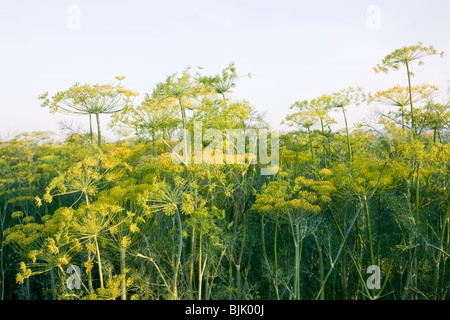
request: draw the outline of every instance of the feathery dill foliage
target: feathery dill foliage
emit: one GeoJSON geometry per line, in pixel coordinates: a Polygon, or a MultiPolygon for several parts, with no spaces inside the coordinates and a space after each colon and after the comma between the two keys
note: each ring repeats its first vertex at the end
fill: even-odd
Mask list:
{"type": "Polygon", "coordinates": [[[138,104],[133,103],[137,93],[122,86],[123,76],[117,77],[118,84],[77,84],[49,98],[47,93],[40,96],[43,105],[53,112],[89,116],[90,130],[87,134],[72,134],[64,142],[56,143],[50,133],[36,132],[0,142],[0,299],[371,299],[448,299],[449,287],[450,228],[449,147],[450,111],[448,104],[436,101],[437,87],[430,84],[412,85],[410,67],[413,62],[442,53],[420,44],[392,51],[376,68],[377,72],[407,67],[406,82],[368,94],[357,86],[311,99],[294,102],[285,120],[291,130],[280,138],[280,169],[275,176],[260,176],[261,164],[198,164],[184,154],[182,164],[173,163],[170,153],[176,144],[189,142],[187,132],[193,133],[194,121],[202,122],[202,130],[268,128],[267,124],[248,101],[234,98],[232,92],[242,79],[233,63],[212,77],[188,68],[163,80],[138,104]],[[377,123],[359,124],[352,128],[347,123],[347,107],[364,104],[382,107],[377,123]],[[126,139],[112,143],[102,142],[99,114],[111,114],[111,125],[128,131],[126,139]],[[367,267],[377,265],[381,270],[380,286],[374,288],[367,283],[367,267]],[[332,111],[342,113],[346,126],[338,129],[332,111]],[[92,115],[97,119],[98,143],[93,143],[92,115]],[[80,279],[80,288],[69,286],[75,277],[80,279]]]}

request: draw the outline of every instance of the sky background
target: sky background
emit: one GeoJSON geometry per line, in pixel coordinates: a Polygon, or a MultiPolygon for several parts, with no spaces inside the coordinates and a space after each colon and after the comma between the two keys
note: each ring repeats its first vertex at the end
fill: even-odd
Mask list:
{"type": "MultiPolygon", "coordinates": [[[[240,79],[233,93],[234,99],[247,99],[255,109],[266,114],[266,118],[273,127],[280,127],[280,123],[290,111],[289,107],[297,100],[312,99],[324,93],[331,93],[350,86],[361,86],[366,92],[387,89],[396,84],[407,85],[405,70],[381,74],[374,73],[373,67],[390,52],[403,46],[416,44],[420,41],[449,53],[442,59],[435,57],[426,58],[424,66],[415,66],[413,84],[430,83],[440,88],[442,102],[447,95],[450,76],[450,0],[371,1],[357,0],[335,1],[273,1],[251,0],[201,1],[73,0],[12,1],[1,1],[0,13],[0,138],[7,139],[21,132],[42,131],[59,131],[58,121],[71,118],[60,114],[52,115],[41,107],[37,96],[47,90],[52,96],[56,91],[67,89],[75,83],[112,83],[116,75],[127,75],[124,86],[139,92],[138,102],[167,76],[190,66],[194,68],[201,65],[204,74],[216,74],[231,62],[235,63],[239,74],[251,73],[252,77],[240,79]],[[72,5],[80,9],[80,29],[69,29],[72,13],[67,11],[72,5]],[[374,17],[371,5],[379,9],[379,21],[374,17]],[[379,24],[379,29],[369,27],[373,21],[379,24]]],[[[361,106],[349,112],[350,122],[354,123],[370,114],[371,107],[361,106]]],[[[88,117],[76,117],[74,121],[88,128],[88,117]]],[[[111,138],[115,135],[107,130],[104,119],[104,129],[111,138]]]]}

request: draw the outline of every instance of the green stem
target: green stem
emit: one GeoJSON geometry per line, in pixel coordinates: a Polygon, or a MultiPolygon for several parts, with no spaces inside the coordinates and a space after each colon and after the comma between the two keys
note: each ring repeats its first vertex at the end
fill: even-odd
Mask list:
{"type": "MultiPolygon", "coordinates": [[[[192,298],[194,296],[193,289],[193,285],[194,265],[194,259],[191,260],[189,275],[189,278],[188,289],[192,298]]],[[[196,234],[195,225],[192,226],[191,245],[191,256],[194,256],[195,246],[195,236],[196,234]]]]}
{"type": "MultiPolygon", "coordinates": [[[[322,283],[324,279],[324,265],[323,260],[322,243],[316,238],[318,237],[314,237],[314,238],[317,248],[319,256],[319,275],[320,283],[322,283]]],[[[322,290],[320,294],[320,300],[325,300],[325,290],[322,290]]]]}
{"type": "Polygon", "coordinates": [[[351,162],[352,160],[352,152],[349,133],[348,126],[348,124],[345,109],[343,105],[342,108],[345,123],[346,137],[347,149],[347,153],[348,161],[351,162]]]}
{"type": "Polygon", "coordinates": [[[98,134],[98,146],[101,147],[101,131],[100,122],[100,118],[98,113],[96,113],[97,130],[98,134]]]}
{"type": "Polygon", "coordinates": [[[278,266],[277,247],[277,240],[279,223],[278,222],[278,215],[277,217],[275,229],[274,240],[274,251],[275,269],[275,280],[274,278],[275,283],[275,287],[277,298],[279,301],[280,299],[278,285],[278,266]]]}
{"type": "Polygon", "coordinates": [[[374,256],[373,243],[370,218],[368,203],[366,200],[364,206],[366,215],[366,219],[368,234],[370,251],[371,263],[373,265],[375,265],[375,260],[374,256]]]}
{"type": "MultiPolygon", "coordinates": [[[[88,282],[89,292],[91,293],[93,292],[93,288],[92,275],[91,271],[89,268],[88,275],[88,282]]],[[[85,198],[86,204],[86,209],[88,217],[89,221],[90,219],[89,207],[90,205],[89,198],[86,191],[84,191],[85,198]]],[[[89,262],[92,261],[91,251],[88,251],[88,260],[89,262]]],[[[92,239],[90,239],[89,241],[91,245],[92,243],[92,239]]]]}
{"type": "Polygon", "coordinates": [[[416,134],[415,122],[413,105],[412,94],[411,82],[410,75],[409,64],[410,63],[406,62],[406,66],[408,79],[408,84],[410,103],[411,120],[411,124],[412,136],[414,137],[416,134]]]}
{"type": "Polygon", "coordinates": [[[236,267],[236,285],[239,293],[243,292],[242,291],[242,283],[241,268],[242,260],[244,252],[246,239],[247,235],[247,227],[246,214],[244,213],[242,218],[243,222],[243,233],[241,246],[239,256],[236,267]]]}
{"type": "MultiPolygon", "coordinates": [[[[328,152],[326,148],[326,144],[324,140],[323,145],[323,155],[324,167],[327,167],[327,154],[328,152]]],[[[322,117],[320,119],[321,127],[322,137],[325,137],[324,125],[322,117]]]]}
{"type": "Polygon", "coordinates": [[[421,165],[417,164],[417,168],[416,187],[416,209],[415,207],[416,222],[419,223],[419,213],[420,195],[420,166],[421,165]]]}
{"type": "Polygon", "coordinates": [[[183,240],[182,233],[183,233],[181,220],[179,211],[177,206],[175,214],[176,218],[176,220],[179,229],[178,244],[178,251],[174,270],[173,281],[173,289],[172,291],[174,300],[178,300],[177,287],[177,281],[182,252],[183,240]]]}
{"type": "Polygon", "coordinates": [[[182,116],[183,135],[184,147],[184,162],[186,167],[188,167],[188,150],[187,131],[187,123],[185,109],[182,104],[182,102],[180,98],[179,100],[179,105],[181,110],[182,116]]]}
{"type": "Polygon", "coordinates": [[[401,109],[401,118],[402,132],[404,129],[404,107],[402,104],[401,109]]]}
{"type": "Polygon", "coordinates": [[[221,253],[219,260],[218,260],[216,268],[211,277],[210,283],[206,292],[206,300],[209,300],[211,295],[212,287],[213,289],[213,284],[217,275],[219,269],[222,265],[221,266],[221,262],[225,254],[226,250],[226,248],[224,248],[221,253]]]}
{"type": "Polygon", "coordinates": [[[101,257],[98,242],[97,236],[94,236],[95,245],[96,245],[98,268],[99,273],[100,285],[101,289],[104,289],[103,277],[102,266],[101,257]]]}
{"type": "Polygon", "coordinates": [[[50,270],[50,277],[52,296],[52,300],[57,300],[56,289],[55,279],[54,270],[52,270],[54,269],[50,270]]]}
{"type": "Polygon", "coordinates": [[[89,113],[89,117],[90,133],[90,142],[92,146],[93,143],[93,135],[92,120],[92,115],[93,114],[89,113]]]}
{"type": "Polygon", "coordinates": [[[155,158],[156,154],[156,146],[155,135],[155,131],[156,130],[152,129],[152,153],[155,158]]]}
{"type": "Polygon", "coordinates": [[[441,223],[441,227],[439,235],[439,249],[435,267],[434,283],[435,287],[435,292],[437,298],[438,291],[440,273],[440,268],[441,260],[444,255],[443,253],[444,249],[445,230],[447,228],[450,216],[450,192],[446,202],[446,206],[444,212],[443,220],[441,223]]]}
{"type": "Polygon", "coordinates": [[[409,292],[411,279],[412,278],[413,270],[413,266],[416,255],[417,248],[415,247],[412,252],[409,253],[409,259],[410,261],[407,276],[406,282],[403,289],[402,300],[405,300],[407,297],[409,292]]]}
{"type": "Polygon", "coordinates": [[[294,265],[295,265],[294,270],[294,299],[296,300],[300,300],[300,254],[301,250],[300,245],[300,238],[299,225],[298,223],[294,224],[291,214],[288,208],[286,208],[287,213],[288,213],[291,230],[293,239],[295,256],[294,265]]]}
{"type": "Polygon", "coordinates": [[[198,300],[202,300],[202,287],[203,277],[202,258],[202,235],[203,237],[202,227],[200,223],[199,238],[199,258],[198,262],[199,274],[198,300]]]}
{"type": "Polygon", "coordinates": [[[308,125],[307,129],[308,133],[309,146],[310,146],[311,159],[314,160],[314,152],[312,142],[310,127],[308,125]]]}
{"type": "Polygon", "coordinates": [[[4,301],[5,293],[5,274],[4,267],[5,263],[4,258],[4,227],[6,216],[6,211],[8,203],[8,201],[5,196],[5,200],[3,208],[3,213],[0,219],[1,226],[0,229],[0,271],[1,275],[0,279],[1,283],[1,291],[0,300],[4,301]]]}
{"type": "Polygon", "coordinates": [[[121,298],[122,300],[126,300],[126,271],[125,273],[126,265],[126,259],[125,261],[126,255],[126,248],[120,248],[120,268],[121,276],[123,277],[122,280],[121,287],[122,285],[121,291],[122,289],[121,298]]]}

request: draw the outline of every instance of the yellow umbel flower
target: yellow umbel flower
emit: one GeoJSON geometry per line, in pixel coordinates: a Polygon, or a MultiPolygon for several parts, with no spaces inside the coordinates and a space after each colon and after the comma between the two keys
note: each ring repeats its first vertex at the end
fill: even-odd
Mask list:
{"type": "Polygon", "coordinates": [[[122,239],[121,243],[121,247],[126,248],[130,246],[131,244],[131,240],[129,236],[124,236],[122,239]]]}

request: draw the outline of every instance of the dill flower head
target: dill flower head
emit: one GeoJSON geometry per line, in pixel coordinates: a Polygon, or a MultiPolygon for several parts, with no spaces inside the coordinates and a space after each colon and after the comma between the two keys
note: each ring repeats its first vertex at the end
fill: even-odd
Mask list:
{"type": "Polygon", "coordinates": [[[132,223],[129,228],[130,230],[130,232],[135,233],[139,232],[140,230],[136,223],[132,223]]]}
{"type": "Polygon", "coordinates": [[[124,248],[128,248],[131,244],[131,240],[129,236],[124,236],[121,241],[121,247],[124,248]]]}
{"type": "Polygon", "coordinates": [[[11,214],[11,218],[17,219],[21,218],[24,214],[24,213],[20,211],[16,211],[11,214]]]}
{"type": "Polygon", "coordinates": [[[319,174],[321,177],[328,178],[333,174],[332,171],[326,168],[323,168],[323,169],[319,171],[319,174]]]}

